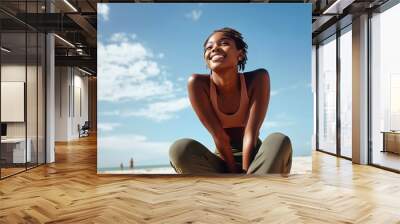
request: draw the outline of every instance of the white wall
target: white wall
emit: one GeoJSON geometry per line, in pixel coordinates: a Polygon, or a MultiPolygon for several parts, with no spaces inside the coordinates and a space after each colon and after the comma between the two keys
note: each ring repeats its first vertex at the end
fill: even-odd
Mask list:
{"type": "Polygon", "coordinates": [[[68,108],[69,110],[69,98],[68,94],[70,81],[69,70],[67,67],[56,67],[55,70],[55,128],[55,141],[68,141],[68,121],[69,113],[68,108]]]}
{"type": "MultiPolygon", "coordinates": [[[[15,122],[5,122],[7,125],[7,137],[12,138],[24,138],[25,134],[32,144],[29,146],[31,149],[32,161],[35,162],[38,157],[40,163],[44,163],[45,144],[44,135],[45,133],[44,128],[45,124],[44,115],[44,88],[42,68],[41,66],[36,67],[31,65],[25,66],[25,64],[18,64],[2,64],[1,69],[1,75],[2,87],[5,82],[18,82],[25,83],[26,87],[26,107],[24,101],[25,96],[21,97],[23,102],[20,102],[21,106],[17,108],[11,108],[4,105],[4,100],[2,103],[2,114],[7,113],[20,113],[22,117],[21,121],[15,122]],[[25,111],[27,116],[25,121],[25,111]]],[[[10,97],[6,94],[12,94],[2,89],[2,99],[10,97]]],[[[19,93],[24,93],[24,90],[19,90],[19,93]]],[[[15,101],[14,103],[19,103],[15,101]]]]}
{"type": "MultiPolygon", "coordinates": [[[[11,64],[3,64],[1,67],[1,81],[4,82],[10,82],[14,81],[21,82],[25,82],[26,69],[31,70],[32,69],[29,65],[27,69],[25,65],[11,64]]],[[[24,122],[7,122],[7,128],[8,136],[11,137],[24,137],[25,135],[25,126],[24,122]]],[[[1,110],[7,110],[7,108],[1,108],[1,110]]],[[[2,98],[6,97],[7,96],[2,96],[2,98]]]]}
{"type": "Polygon", "coordinates": [[[79,135],[77,126],[79,125],[77,124],[83,125],[85,121],[88,121],[88,80],[87,76],[83,77],[81,73],[77,70],[75,68],[74,73],[74,93],[75,95],[73,96],[74,100],[74,106],[72,115],[73,115],[72,123],[72,127],[71,134],[76,137],[79,135]]]}
{"type": "MultiPolygon", "coordinates": [[[[26,83],[26,72],[28,72],[28,82],[30,87],[34,86],[34,88],[27,88],[27,116],[28,124],[25,122],[7,122],[7,133],[8,137],[25,137],[25,126],[28,125],[28,137],[30,137],[29,134],[35,132],[36,136],[36,122],[37,118],[36,111],[37,104],[36,93],[36,80],[34,80],[29,76],[32,74],[36,74],[36,66],[29,66],[14,64],[3,64],[1,67],[1,82],[22,82],[26,83]],[[35,113],[31,112],[34,111],[35,113]]],[[[7,110],[7,108],[1,108],[1,110],[7,110]]],[[[2,96],[3,98],[8,96],[2,96]]],[[[40,108],[42,105],[39,105],[40,108]]],[[[21,109],[24,110],[24,108],[21,109]]]]}
{"type": "Polygon", "coordinates": [[[56,130],[55,141],[67,141],[79,138],[78,128],[78,124],[83,125],[88,119],[88,78],[81,72],[78,69],[70,67],[56,67],[56,75],[55,108],[56,130]]]}

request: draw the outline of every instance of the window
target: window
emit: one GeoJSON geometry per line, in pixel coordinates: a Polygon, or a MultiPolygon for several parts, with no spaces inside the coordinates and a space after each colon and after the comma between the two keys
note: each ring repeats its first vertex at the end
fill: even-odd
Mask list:
{"type": "Polygon", "coordinates": [[[319,45],[318,52],[318,115],[318,148],[321,150],[332,153],[336,153],[336,35],[333,35],[321,44],[319,45]]]}
{"type": "Polygon", "coordinates": [[[371,41],[372,53],[371,58],[372,62],[371,81],[371,118],[372,162],[373,164],[397,170],[400,170],[400,76],[400,65],[399,61],[400,43],[400,34],[398,31],[398,21],[400,21],[400,3],[393,7],[379,14],[375,14],[371,19],[371,41]]]}
{"type": "MultiPolygon", "coordinates": [[[[41,164],[45,163],[45,67],[44,69],[46,55],[45,50],[45,34],[0,11],[0,17],[10,22],[0,24],[0,38],[1,52],[0,63],[1,99],[0,110],[2,115],[1,119],[2,129],[2,138],[0,146],[0,179],[9,176],[37,166],[41,164]],[[12,107],[18,109],[9,109],[12,107]]],[[[43,12],[40,6],[44,4],[44,1],[35,1],[33,2],[18,2],[18,6],[17,13],[39,13],[43,12]]],[[[15,2],[1,2],[0,6],[15,5],[15,2]]]]}
{"type": "Polygon", "coordinates": [[[345,157],[352,158],[352,34],[351,25],[341,31],[340,42],[340,102],[340,154],[345,157]]]}

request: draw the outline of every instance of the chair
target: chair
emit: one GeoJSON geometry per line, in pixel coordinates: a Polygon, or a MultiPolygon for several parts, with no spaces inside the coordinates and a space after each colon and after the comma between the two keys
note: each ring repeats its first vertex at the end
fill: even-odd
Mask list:
{"type": "Polygon", "coordinates": [[[90,127],[89,121],[85,121],[84,126],[83,124],[80,128],[80,126],[78,123],[79,138],[82,137],[87,137],[89,135],[89,131],[90,127]]]}

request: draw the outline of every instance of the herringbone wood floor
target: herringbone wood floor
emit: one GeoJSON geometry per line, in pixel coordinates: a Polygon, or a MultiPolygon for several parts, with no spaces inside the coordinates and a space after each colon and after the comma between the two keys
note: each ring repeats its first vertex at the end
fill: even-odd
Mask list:
{"type": "Polygon", "coordinates": [[[162,177],[100,176],[96,175],[96,139],[91,137],[67,144],[58,144],[56,148],[56,163],[39,167],[21,174],[0,181],[0,223],[178,223],[386,223],[400,223],[400,175],[367,166],[352,165],[350,161],[315,152],[313,156],[313,173],[304,175],[292,175],[287,178],[279,176],[253,177],[162,177]]]}

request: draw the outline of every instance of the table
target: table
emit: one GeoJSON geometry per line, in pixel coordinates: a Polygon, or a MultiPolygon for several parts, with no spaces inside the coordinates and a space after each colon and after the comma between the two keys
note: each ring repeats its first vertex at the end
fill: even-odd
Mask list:
{"type": "Polygon", "coordinates": [[[390,152],[398,154],[400,154],[400,131],[384,131],[380,133],[383,133],[383,151],[381,152],[390,152]]]}
{"type": "Polygon", "coordinates": [[[24,139],[26,138],[8,138],[4,139],[1,139],[1,154],[2,158],[6,160],[6,162],[13,163],[22,163],[31,162],[31,146],[32,142],[30,138],[24,139]],[[25,152],[25,141],[26,139],[28,143],[25,152]]]}

